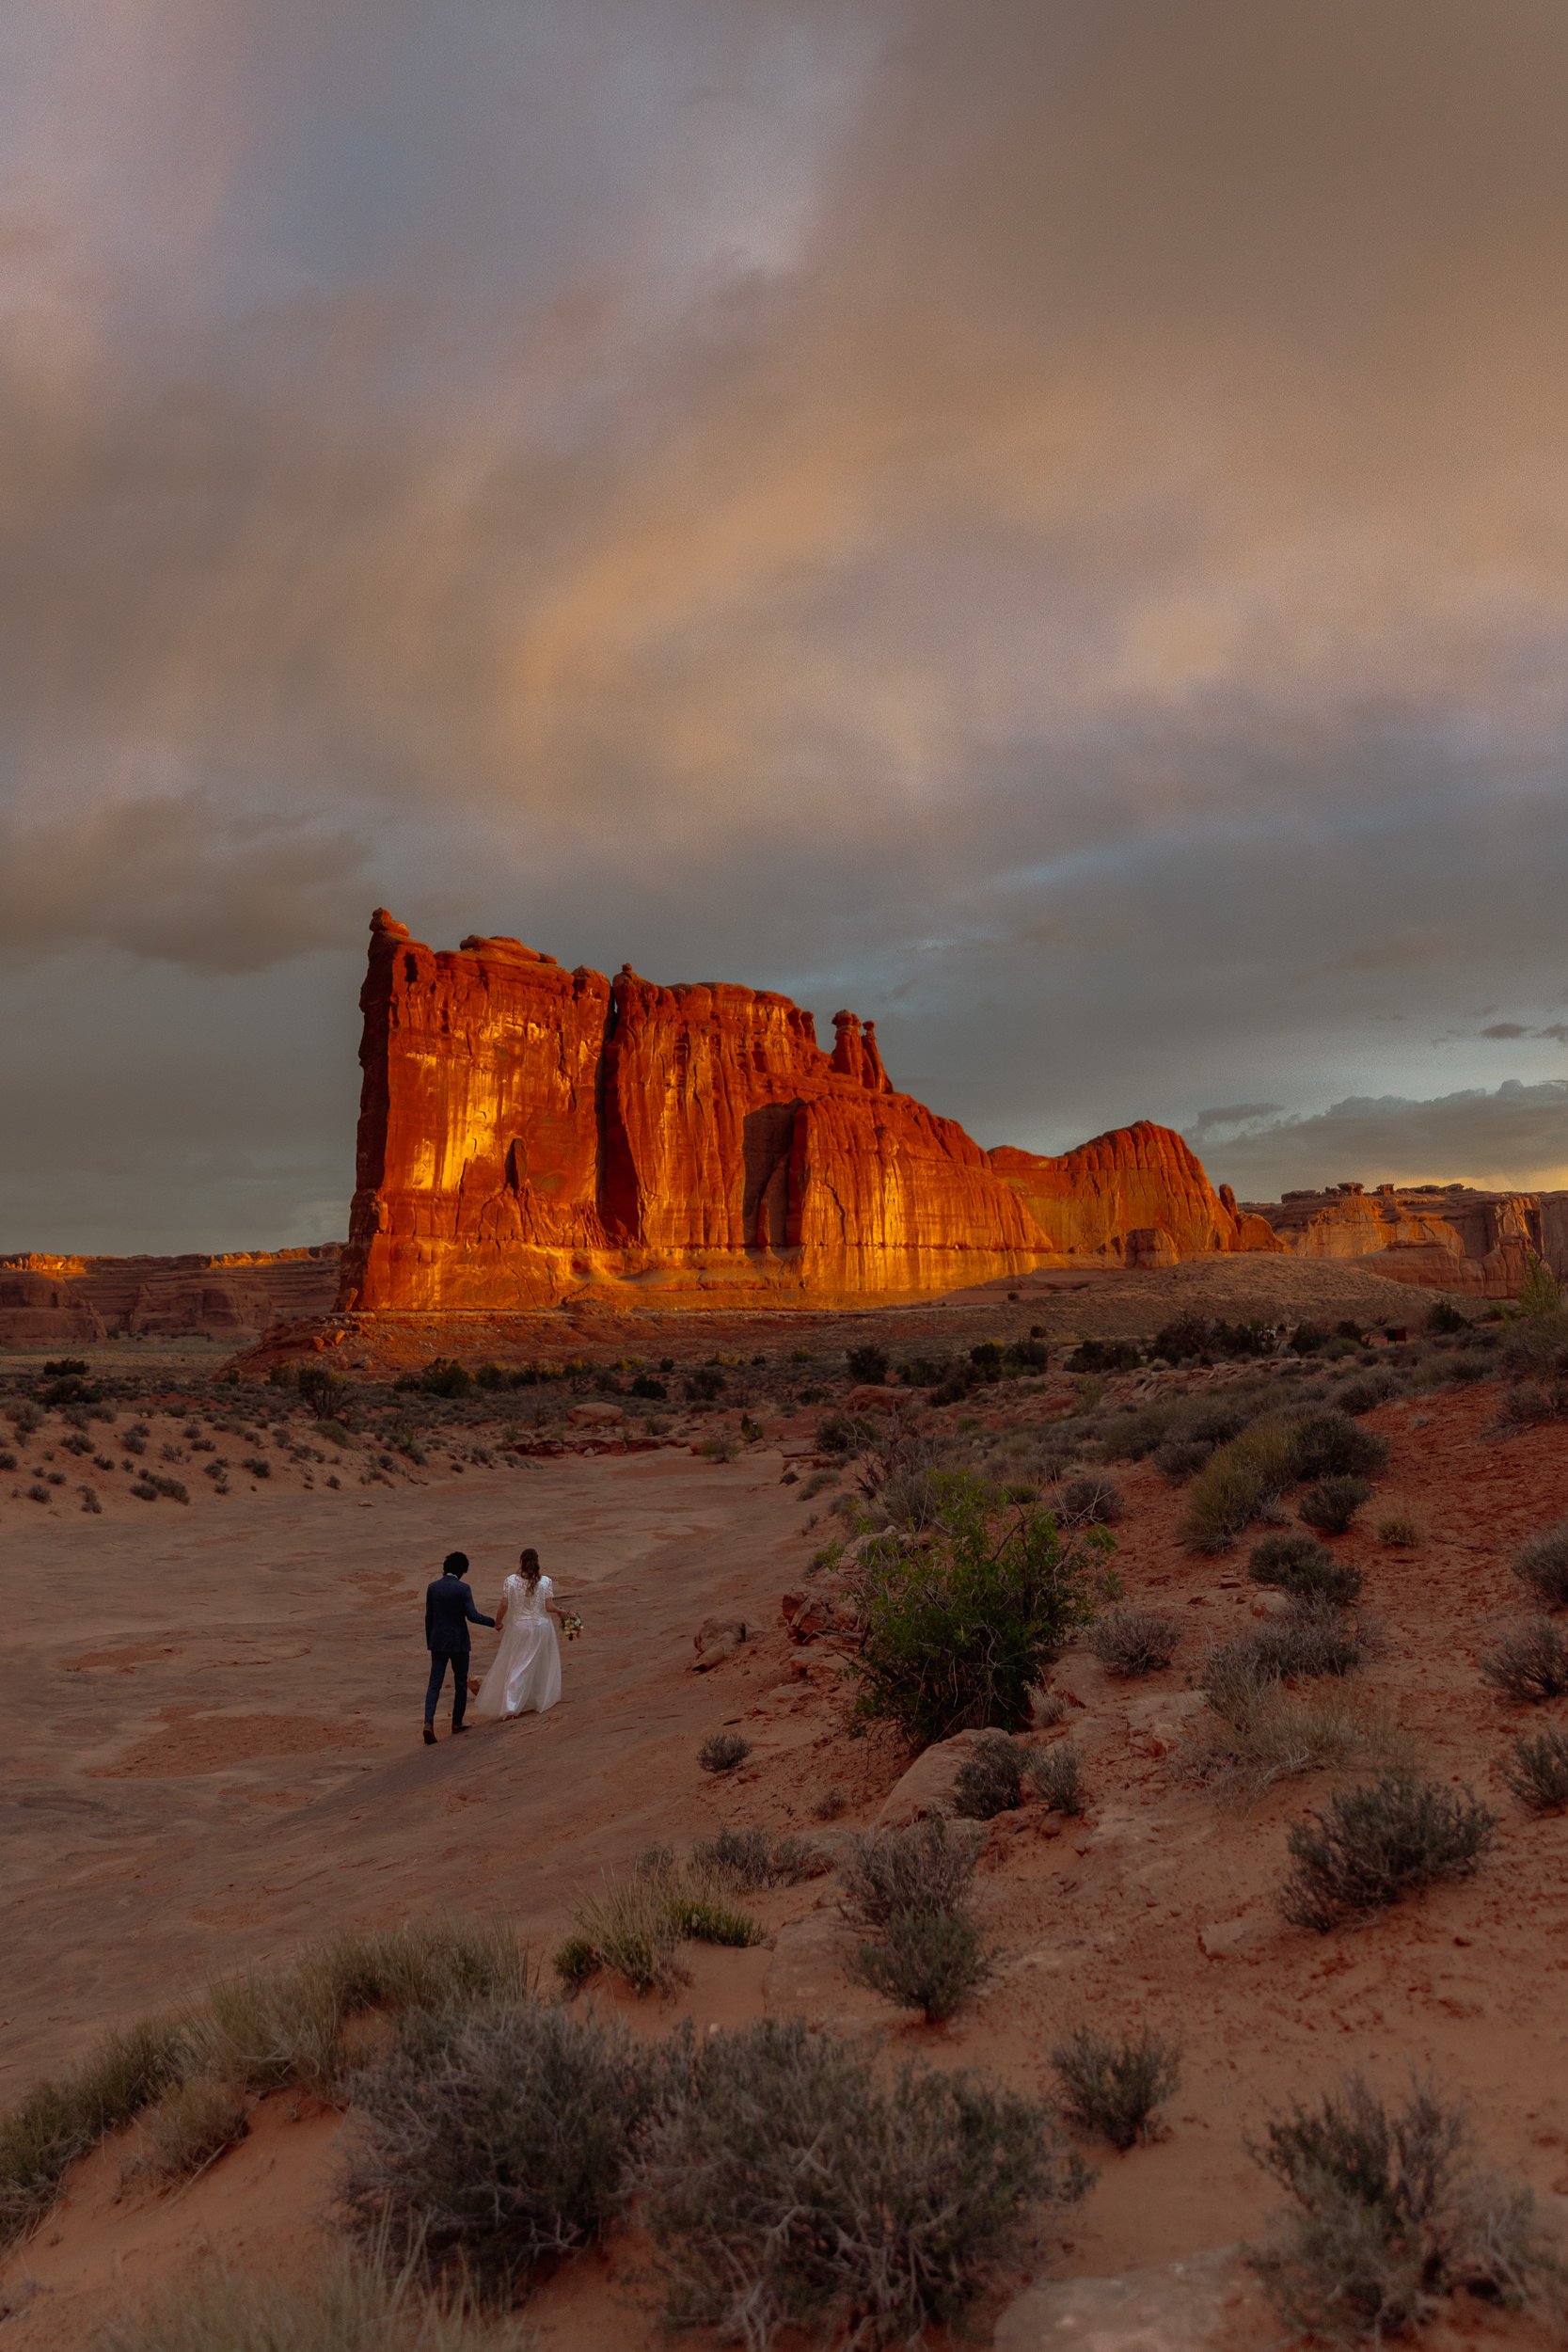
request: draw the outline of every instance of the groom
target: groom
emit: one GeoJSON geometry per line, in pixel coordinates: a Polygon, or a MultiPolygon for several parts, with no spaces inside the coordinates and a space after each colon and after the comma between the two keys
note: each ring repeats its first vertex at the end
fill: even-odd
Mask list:
{"type": "Polygon", "coordinates": [[[423,1737],[425,1744],[436,1744],[435,1713],[447,1667],[451,1667],[453,1685],[452,1735],[464,1732],[470,1642],[467,1625],[471,1623],[493,1628],[496,1620],[477,1611],[466,1577],[470,1564],[465,1552],[453,1551],[444,1561],[442,1574],[428,1585],[425,1599],[425,1634],[431,1661],[425,1705],[423,1737]]]}

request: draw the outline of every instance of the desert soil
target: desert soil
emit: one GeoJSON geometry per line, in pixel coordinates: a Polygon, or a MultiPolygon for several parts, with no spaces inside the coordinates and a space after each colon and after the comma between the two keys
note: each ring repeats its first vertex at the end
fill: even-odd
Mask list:
{"type": "MultiPolygon", "coordinates": [[[[12,1634],[0,1667],[0,1782],[7,1812],[0,2100],[67,2060],[100,2029],[328,1929],[447,1910],[506,1912],[546,1955],[582,1889],[655,1841],[684,1844],[725,1820],[836,1839],[873,1821],[906,1762],[885,1740],[848,1739],[840,1656],[831,1643],[791,1646],[777,1610],[831,1527],[784,1477],[817,1416],[803,1414],[726,1464],[681,1451],[527,1461],[409,1483],[198,1496],[187,1509],[119,1501],[95,1517],[7,1502],[12,1634]],[[565,1698],[552,1715],[420,1746],[420,1590],[449,1545],[467,1549],[483,1608],[521,1541],[534,1542],[589,1630],[564,1652],[565,1698]],[[754,1636],[710,1675],[692,1672],[692,1632],[707,1614],[743,1616],[754,1636]],[[733,1723],[754,1743],[739,1773],[715,1782],[696,1763],[704,1736],[733,1723]],[[847,1799],[842,1820],[818,1831],[814,1807],[831,1787],[847,1799]]],[[[1014,2352],[1049,2342],[1259,2352],[1281,2337],[1227,2250],[1261,2227],[1274,2196],[1244,2148],[1270,2107],[1362,2065],[1394,2090],[1415,2066],[1469,2099],[1486,2148],[1568,2222],[1568,1820],[1522,1815],[1496,1776],[1511,1738],[1544,1715],[1499,1702],[1476,1664],[1499,1622],[1523,1613],[1507,1560],[1521,1537],[1568,1514],[1568,1447],[1560,1423],[1499,1437],[1495,1386],[1386,1405],[1368,1418],[1394,1445],[1373,1513],[1415,1517],[1421,1543],[1395,1550],[1360,1524],[1337,1548],[1364,1569],[1381,1644],[1360,1683],[1395,1713],[1423,1770],[1476,1786],[1501,1817],[1497,1849],[1476,1879],[1328,1938],[1285,1927],[1275,1909],[1288,1823],[1333,1785],[1322,1774],[1282,1783],[1245,1806],[1195,1784],[1188,1766],[1204,1706],[1190,1685],[1203,1649],[1266,1608],[1241,1562],[1195,1557],[1176,1538],[1180,1498],[1148,1464],[1115,1470],[1127,1501],[1117,1562],[1130,1597],[1178,1613],[1186,1634],[1174,1666],[1147,1682],[1115,1683],[1079,1649],[1053,1675],[1085,1765],[1088,1811],[1067,1826],[1034,1804],[990,1825],[983,1865],[984,1912],[1004,1956],[993,1983],[945,2028],[910,2025],[847,1983],[832,1876],[755,1899],[768,1949],[690,1952],[691,1984],[678,2000],[619,2004],[647,2031],[794,2012],[942,2065],[974,2065],[1047,2094],[1051,2045],[1073,2026],[1153,2026],[1180,2042],[1184,2068],[1164,2137],[1124,2156],[1091,2148],[1100,2177],[1030,2297],[980,2325],[1014,2352]]],[[[342,2124],[285,2095],[269,2103],[250,2138],[174,2200],[119,2185],[135,2136],[89,2158],[42,2231],[0,2268],[7,2352],[74,2352],[103,2319],[204,2249],[241,2264],[302,2265],[328,2217],[342,2124]]],[[[663,2340],[639,2295],[635,2242],[562,2271],[533,2307],[545,2352],[649,2351],[663,2340]]],[[[1544,2344],[1534,2323],[1477,2311],[1431,2335],[1432,2345],[1544,2344]]],[[[1066,1402],[1055,1380],[979,1400],[978,1419],[1028,1427],[1066,1402]]]]}

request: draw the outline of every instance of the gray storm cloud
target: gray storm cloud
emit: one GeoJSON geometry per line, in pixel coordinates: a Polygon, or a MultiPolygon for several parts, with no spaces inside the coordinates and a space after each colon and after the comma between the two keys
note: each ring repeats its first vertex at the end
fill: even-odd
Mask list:
{"type": "MultiPolygon", "coordinates": [[[[518,930],[568,960],[742,977],[877,1012],[897,1080],[994,1139],[1059,1146],[1120,1119],[1286,1098],[1293,1155],[1354,1140],[1304,1115],[1326,1101],[1467,1099],[1505,1054],[1528,1089],[1555,1062],[1568,728],[1568,330],[1558,282],[1568,230],[1568,18],[1549,0],[1031,0],[974,6],[613,5],[413,7],[139,0],[108,28],[86,4],[51,10],[1,99],[0,283],[15,332],[0,380],[1,955],[12,970],[47,966],[46,1035],[3,1045],[8,1098],[53,1120],[40,1065],[85,1054],[100,991],[146,963],[189,976],[177,1015],[128,1042],[157,1102],[220,1064],[240,975],[257,1054],[306,1079],[320,1168],[342,1166],[355,1085],[335,1005],[373,897],[429,932],[518,930]],[[266,1006],[319,985],[323,1016],[270,1045],[266,1006]]],[[[1568,1170],[1561,1106],[1547,1089],[1535,1128],[1450,1118],[1451,1149],[1568,1170]]],[[[194,1228],[248,1242],[257,1202],[191,1145],[181,1163],[194,1228]]],[[[120,1232],[134,1242],[149,1199],[175,1200],[159,1128],[128,1103],[120,1232]]],[[[264,1151],[235,1102],[228,1145],[264,1151]]]]}

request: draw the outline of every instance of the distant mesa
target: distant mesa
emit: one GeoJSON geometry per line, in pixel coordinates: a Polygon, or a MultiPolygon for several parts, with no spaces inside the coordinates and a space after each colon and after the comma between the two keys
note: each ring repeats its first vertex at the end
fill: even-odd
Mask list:
{"type": "Polygon", "coordinates": [[[154,1340],[198,1336],[238,1340],[281,1323],[328,1313],[337,1296],[341,1244],[333,1243],[276,1252],[124,1257],[63,1256],[28,1252],[0,1258],[0,1345],[24,1349],[92,1344],[121,1339],[154,1340]]]}
{"type": "Polygon", "coordinates": [[[1281,1248],[1268,1224],[1214,1189],[1181,1136],[1146,1121],[1112,1132],[1060,1157],[981,1148],[958,1126],[895,1089],[883,1065],[873,1025],[846,1010],[834,1015],[832,1051],[817,1043],[814,1017],[783,995],[719,982],[659,987],[625,967],[612,978],[582,967],[570,971],[515,939],[470,936],[456,952],[432,950],[378,910],[361,998],[363,1078],[356,1190],[339,1301],[342,1311],[450,1312],[545,1308],[588,1293],[628,1304],[761,1307],[922,1297],[1000,1276],[1067,1264],[1161,1265],[1199,1255],[1281,1248]]]}

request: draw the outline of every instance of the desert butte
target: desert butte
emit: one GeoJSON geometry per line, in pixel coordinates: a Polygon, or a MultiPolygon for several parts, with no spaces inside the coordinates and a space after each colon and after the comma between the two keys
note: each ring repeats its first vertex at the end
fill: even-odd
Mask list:
{"type": "MultiPolygon", "coordinates": [[[[1561,1724],[1562,1704],[1505,1692],[1482,1666],[1533,1604],[1512,1566],[1520,1547],[1568,1516],[1568,1464],[1554,1385],[1561,1316],[1440,1299],[1428,1335],[1425,1298],[1351,1264],[1259,1252],[1090,1279],[1048,1269],[929,1306],[796,1315],[557,1310],[558,1358],[341,1375],[341,1349],[244,1377],[186,1346],[109,1345],[69,1365],[12,1358],[2,1511],[31,1596],[3,1665],[7,1983],[0,2093],[9,2105],[89,2055],[98,2037],[342,1931],[499,1917],[534,1958],[545,2000],[656,2043],[685,2017],[705,2040],[789,2017],[878,2062],[974,2071],[1054,2112],[1062,2093],[1051,2054],[1076,2031],[1160,2036],[1180,2058],[1177,2085],[1130,2150],[1068,2124],[1095,2185],[985,2279],[965,2322],[982,2342],[1259,2347],[1283,2340],[1243,2249],[1263,2239],[1282,2194],[1247,2153],[1272,2116],[1362,2068],[1395,2101],[1413,2067],[1469,2106],[1488,2162],[1528,2184],[1547,2223],[1568,2201],[1565,1817],[1523,1804],[1503,1777],[1517,1740],[1561,1724]],[[1083,1626],[1044,1671],[1021,1745],[1048,1767],[990,1818],[951,1828],[979,1843],[971,1903],[993,1966],[942,2023],[881,1997],[848,1972],[866,1933],[844,1915],[856,1842],[951,1807],[970,1734],[924,1750],[886,1720],[858,1724],[853,1560],[879,1526],[911,1540],[909,1471],[986,1478],[1001,1511],[1105,1530],[1123,1602],[1166,1621],[1167,1660],[1132,1674],[1083,1626]],[[1193,1536],[1205,1469],[1281,1413],[1331,1412],[1373,1441],[1372,1493],[1324,1547],[1361,1589],[1340,1611],[1354,1667],[1280,1686],[1270,1706],[1296,1708],[1294,1744],[1224,1713],[1211,1661],[1278,1628],[1288,1597],[1247,1568],[1270,1518],[1303,1534],[1295,1486],[1219,1550],[1193,1536]],[[585,1622],[554,1711],[420,1747],[421,1588],[450,1545],[467,1549],[482,1610],[526,1540],[585,1622]],[[1496,1823],[1475,1869],[1323,1932],[1281,1914],[1291,1825],[1392,1768],[1480,1798],[1496,1823]],[[651,1847],[687,1858],[724,1830],[804,1841],[808,1874],[732,1897],[750,1923],[743,1944],[680,1941],[653,1990],[569,1957],[589,1903],[629,1880],[651,1847]],[[1051,1756],[1073,1750],[1081,1809],[1049,1802],[1051,1756]],[[724,1733],[745,1744],[732,1770],[705,1771],[699,1752],[724,1733]]],[[[84,2347],[151,2306],[212,2272],[308,2289],[343,2233],[342,2186],[362,2120],[353,2091],[293,2080],[248,2089],[221,2152],[170,2181],[147,2169],[160,2105],[107,2134],[31,2204],[0,2274],[8,2344],[84,2347]]],[[[569,2352],[663,2343],[660,2277],[635,2204],[581,2252],[541,2266],[523,2309],[533,2341],[569,2352]]],[[[1556,2341],[1547,2316],[1443,2296],[1425,2342],[1531,2346],[1556,2341]]]]}

